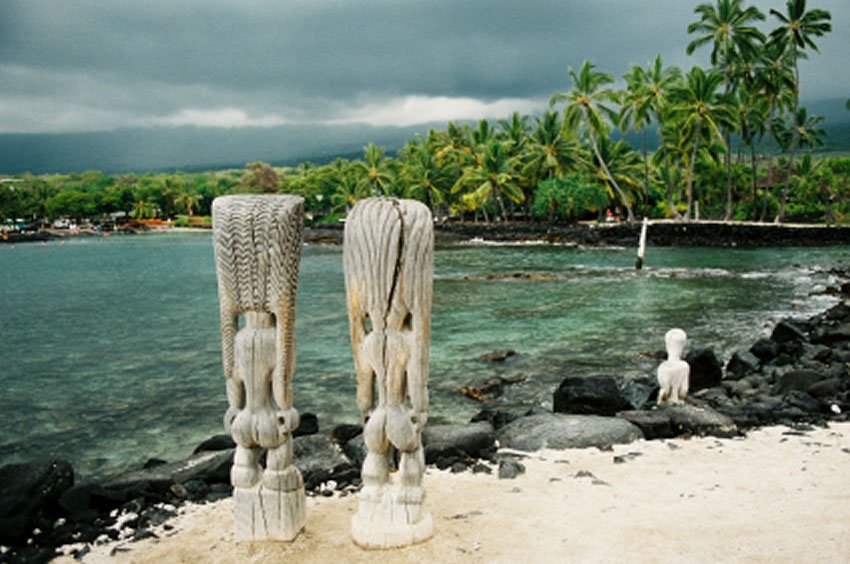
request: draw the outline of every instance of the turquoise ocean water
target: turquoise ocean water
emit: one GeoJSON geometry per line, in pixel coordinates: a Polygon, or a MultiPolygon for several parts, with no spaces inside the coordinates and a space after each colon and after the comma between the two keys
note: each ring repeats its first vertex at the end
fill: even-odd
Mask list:
{"type": "MultiPolygon", "coordinates": [[[[226,404],[221,366],[216,285],[210,234],[200,233],[80,239],[0,248],[0,465],[52,455],[70,459],[82,476],[100,476],[139,464],[151,457],[174,459],[188,455],[198,442],[219,431],[226,404]]],[[[514,406],[551,405],[551,392],[565,375],[650,374],[656,366],[640,354],[663,349],[663,334],[674,325],[687,330],[690,347],[710,346],[724,355],[768,332],[773,321],[784,315],[808,315],[829,305],[830,298],[808,296],[831,282],[826,269],[850,262],[850,248],[745,250],[649,248],[644,272],[634,271],[634,249],[582,249],[543,245],[457,245],[436,251],[430,389],[432,422],[463,422],[482,407],[457,392],[458,386],[494,375],[526,375],[526,382],[508,389],[501,403],[514,406]],[[504,366],[477,361],[479,355],[500,348],[515,348],[519,355],[504,366]],[[542,274],[543,280],[504,279],[497,275],[518,272],[542,274]]],[[[358,421],[346,316],[341,247],[306,246],[303,251],[296,326],[298,361],[295,384],[296,408],[317,413],[322,429],[358,421]]]]}

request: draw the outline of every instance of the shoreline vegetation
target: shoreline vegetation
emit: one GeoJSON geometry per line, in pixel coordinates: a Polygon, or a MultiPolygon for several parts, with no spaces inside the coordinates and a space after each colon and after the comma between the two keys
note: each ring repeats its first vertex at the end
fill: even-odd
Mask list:
{"type": "Polygon", "coordinates": [[[337,158],[326,164],[304,162],[294,168],[253,161],[240,170],[109,175],[98,171],[67,174],[0,176],[0,231],[34,230],[60,222],[99,225],[106,231],[129,220],[172,220],[186,226],[209,214],[214,197],[235,193],[286,193],[304,196],[308,223],[336,223],[362,198],[377,196],[413,198],[425,203],[437,219],[495,223],[532,220],[570,224],[583,220],[621,217],[630,223],[638,218],[742,220],[766,222],[846,223],[850,218],[850,157],[826,157],[813,152],[824,140],[823,117],[811,115],[800,102],[799,64],[818,53],[817,41],[833,30],[829,11],[808,7],[805,0],[787,0],[783,10],[772,9],[766,14],[740,0],[721,0],[696,6],[686,54],[710,47],[710,66],[685,69],[665,65],[660,55],[644,66],[634,65],[620,76],[620,81],[587,59],[578,68],[568,67],[569,90],[553,93],[548,108],[539,115],[512,114],[498,121],[483,119],[474,124],[449,121],[444,129],[432,129],[393,152],[369,143],[360,159],[337,158]]]}

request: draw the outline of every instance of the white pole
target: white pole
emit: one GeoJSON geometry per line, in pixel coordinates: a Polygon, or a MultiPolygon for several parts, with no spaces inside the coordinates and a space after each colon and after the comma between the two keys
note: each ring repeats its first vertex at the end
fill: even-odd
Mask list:
{"type": "Polygon", "coordinates": [[[644,216],[642,224],[637,254],[636,267],[637,270],[641,270],[643,265],[645,255],[646,243],[646,239],[648,224],[648,218],[644,216]]]}

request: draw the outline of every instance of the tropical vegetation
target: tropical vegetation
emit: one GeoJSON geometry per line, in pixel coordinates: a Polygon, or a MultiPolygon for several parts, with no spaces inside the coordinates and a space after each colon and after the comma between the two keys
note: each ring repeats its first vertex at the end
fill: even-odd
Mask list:
{"type": "Polygon", "coordinates": [[[682,69],[666,65],[661,57],[627,70],[620,80],[588,60],[566,70],[564,91],[552,95],[549,108],[534,117],[515,113],[500,121],[454,122],[412,139],[394,153],[370,144],[359,158],[281,168],[257,161],[240,170],[109,175],[96,171],[59,175],[28,175],[0,178],[0,220],[127,217],[133,220],[179,217],[185,223],[208,215],[214,197],[232,193],[290,193],[304,196],[309,221],[324,222],[341,220],[359,199],[374,196],[397,196],[417,199],[428,205],[439,219],[568,221],[602,218],[610,209],[632,220],[638,216],[776,221],[798,220],[836,222],[850,221],[850,158],[829,158],[811,154],[824,140],[823,120],[800,105],[800,63],[818,51],[818,39],[831,31],[830,13],[807,6],[806,0],[791,0],[766,14],[740,0],[717,0],[696,6],[687,53],[710,49],[710,66],[682,69]]]}

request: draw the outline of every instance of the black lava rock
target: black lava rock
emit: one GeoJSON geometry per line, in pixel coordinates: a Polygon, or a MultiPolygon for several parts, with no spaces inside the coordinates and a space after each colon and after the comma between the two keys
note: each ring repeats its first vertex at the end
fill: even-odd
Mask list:
{"type": "Polygon", "coordinates": [[[754,354],[762,363],[766,363],[776,358],[780,351],[779,347],[776,341],[765,338],[761,338],[754,343],[750,349],[750,353],[754,354]]]}
{"type": "Polygon", "coordinates": [[[758,370],[760,363],[759,358],[747,350],[737,350],[732,356],[726,366],[727,379],[739,379],[749,374],[758,370]]]}
{"type": "Polygon", "coordinates": [[[486,421],[490,423],[494,429],[498,430],[505,425],[517,419],[519,416],[513,413],[506,411],[492,408],[488,406],[476,414],[470,419],[470,423],[474,423],[482,421],[486,421]]]}
{"type": "Polygon", "coordinates": [[[723,377],[723,368],[721,363],[711,348],[702,348],[689,351],[684,359],[690,365],[689,390],[692,392],[705,388],[711,388],[719,385],[723,377]]]}
{"type": "Polygon", "coordinates": [[[231,436],[226,434],[219,434],[207,439],[197,446],[193,452],[194,455],[201,452],[218,451],[235,448],[236,445],[231,436]]]}
{"type": "Polygon", "coordinates": [[[643,433],[644,437],[648,440],[666,438],[670,438],[675,436],[671,422],[670,417],[662,412],[654,410],[633,410],[620,412],[616,416],[628,421],[638,427],[643,433]]]}
{"type": "Polygon", "coordinates": [[[631,407],[624,398],[614,378],[606,376],[584,378],[580,377],[567,377],[561,383],[554,394],[553,411],[557,413],[584,414],[593,415],[614,416],[618,411],[626,410],[631,407]]]}
{"type": "Polygon", "coordinates": [[[308,412],[300,414],[300,421],[299,425],[292,434],[293,437],[307,436],[315,434],[319,432],[319,423],[318,418],[315,414],[308,412]]]}
{"type": "Polygon", "coordinates": [[[775,327],[771,335],[771,340],[781,344],[796,341],[807,341],[808,339],[804,331],[797,322],[793,322],[790,320],[781,320],[775,327]]]}
{"type": "Polygon", "coordinates": [[[480,458],[489,456],[490,452],[494,447],[496,437],[493,426],[487,420],[465,425],[442,425],[426,426],[421,437],[425,448],[425,455],[426,463],[434,463],[438,458],[453,457],[459,457],[480,458]]]}
{"type": "Polygon", "coordinates": [[[74,471],[69,461],[55,460],[7,465],[0,468],[0,544],[13,545],[25,544],[26,538],[37,519],[54,517],[59,514],[59,497],[74,484],[74,471]]]}
{"type": "Polygon", "coordinates": [[[346,443],[363,432],[363,427],[359,425],[347,424],[343,424],[335,426],[331,431],[331,439],[340,444],[344,444],[346,443]]]}

